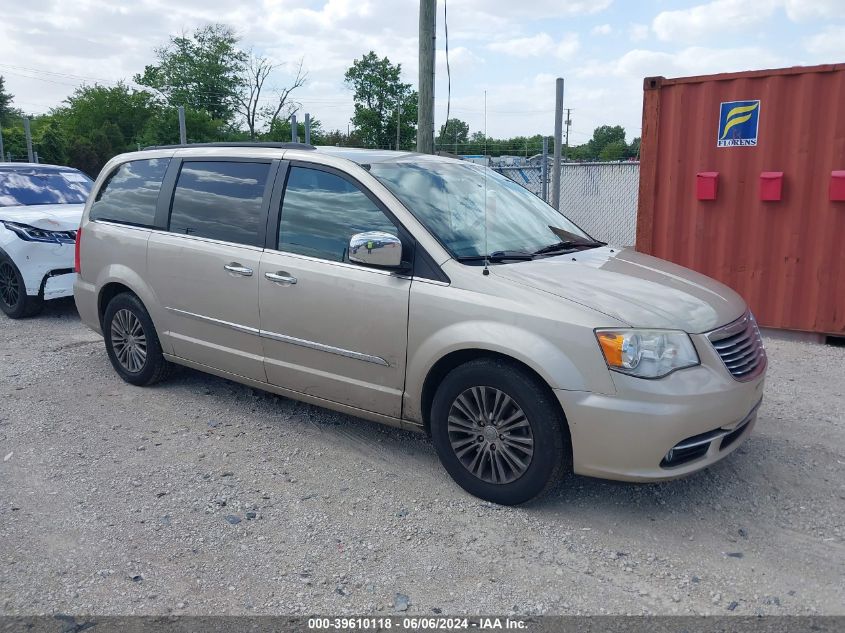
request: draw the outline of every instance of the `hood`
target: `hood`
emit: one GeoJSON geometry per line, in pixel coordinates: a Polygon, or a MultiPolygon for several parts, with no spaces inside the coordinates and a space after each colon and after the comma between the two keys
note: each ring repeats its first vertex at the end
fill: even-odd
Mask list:
{"type": "Polygon", "coordinates": [[[51,204],[49,205],[36,205],[0,207],[0,220],[10,221],[46,230],[61,231],[77,230],[80,225],[85,204],[51,204]]]}
{"type": "Polygon", "coordinates": [[[628,249],[602,247],[538,260],[490,267],[491,273],[515,282],[574,301],[617,319],[633,327],[677,329],[692,333],[707,332],[741,317],[747,308],[743,299],[733,290],[717,281],[676,264],[628,249]]]}

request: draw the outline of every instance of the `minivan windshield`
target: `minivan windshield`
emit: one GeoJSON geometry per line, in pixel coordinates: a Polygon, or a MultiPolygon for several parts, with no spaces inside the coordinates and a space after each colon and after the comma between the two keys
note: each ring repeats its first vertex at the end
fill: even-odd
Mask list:
{"type": "Polygon", "coordinates": [[[76,170],[53,170],[25,167],[27,168],[0,169],[0,207],[54,204],[80,204],[85,203],[93,183],[88,177],[76,170]]]}
{"type": "Polygon", "coordinates": [[[489,169],[472,163],[428,160],[403,161],[377,162],[370,165],[370,173],[386,186],[457,259],[469,259],[495,253],[528,258],[534,254],[554,252],[556,247],[572,243],[597,244],[574,224],[536,196],[513,181],[489,169]]]}

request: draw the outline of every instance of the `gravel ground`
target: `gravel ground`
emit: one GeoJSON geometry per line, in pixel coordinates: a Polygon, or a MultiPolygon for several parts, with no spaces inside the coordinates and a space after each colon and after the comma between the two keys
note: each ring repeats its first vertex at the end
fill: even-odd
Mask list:
{"type": "Polygon", "coordinates": [[[706,471],[681,481],[648,485],[619,484],[572,476],[548,498],[519,508],[502,508],[470,497],[449,480],[427,439],[267,394],[187,369],[155,388],[139,389],[122,382],[110,367],[100,339],[81,324],[71,301],[58,301],[38,318],[16,322],[0,318],[0,601],[3,614],[331,613],[499,614],[844,614],[845,555],[845,348],[767,339],[771,370],[755,434],[737,453],[706,471]]]}

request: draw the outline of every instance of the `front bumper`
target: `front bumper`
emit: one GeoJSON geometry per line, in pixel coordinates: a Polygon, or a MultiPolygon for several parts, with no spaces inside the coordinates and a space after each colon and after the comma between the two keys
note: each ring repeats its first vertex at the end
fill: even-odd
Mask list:
{"type": "Polygon", "coordinates": [[[2,245],[3,248],[18,268],[23,278],[26,294],[30,296],[37,296],[43,293],[43,299],[53,299],[72,295],[75,276],[73,272],[74,260],[74,245],[25,241],[15,237],[2,245]]]}
{"type": "MultiPolygon", "coordinates": [[[[763,394],[765,370],[754,379],[746,382],[737,381],[718,363],[710,363],[679,371],[659,380],[645,380],[613,372],[617,393],[613,395],[561,390],[555,391],[569,423],[573,452],[574,470],[577,474],[627,481],[656,481],[672,479],[706,468],[736,450],[750,434],[756,421],[757,409],[763,394]],[[668,452],[679,445],[683,447],[692,444],[702,447],[678,459],[679,452],[674,454],[674,464],[665,462],[668,452]]],[[[702,362],[715,359],[702,357],[702,362]]]]}

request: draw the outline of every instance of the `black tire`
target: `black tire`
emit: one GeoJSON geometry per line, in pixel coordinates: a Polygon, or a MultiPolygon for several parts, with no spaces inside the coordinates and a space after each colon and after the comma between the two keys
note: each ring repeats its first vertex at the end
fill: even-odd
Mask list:
{"type": "Polygon", "coordinates": [[[165,360],[155,328],[147,311],[140,300],[132,293],[122,293],[115,296],[106,307],[103,319],[103,332],[107,353],[114,369],[124,381],[137,386],[148,386],[164,380],[172,371],[172,364],[165,360]],[[133,332],[141,332],[133,337],[130,351],[125,350],[127,346],[122,340],[122,334],[126,328],[127,318],[133,323],[133,332]],[[144,341],[144,351],[143,362],[138,362],[139,355],[137,353],[141,346],[140,340],[144,341]],[[136,352],[131,361],[127,360],[131,352],[136,352]]]}
{"type": "Polygon", "coordinates": [[[40,313],[43,308],[43,300],[41,296],[27,296],[23,278],[19,270],[12,260],[4,253],[0,252],[0,308],[9,318],[16,319],[30,317],[40,313]]]}
{"type": "MultiPolygon", "coordinates": [[[[571,467],[571,452],[567,425],[549,388],[516,364],[497,359],[479,359],[460,366],[451,371],[439,386],[432,403],[430,428],[435,449],[444,467],[460,486],[477,497],[503,505],[518,505],[540,496],[555,486],[571,467]],[[481,392],[491,405],[482,407],[489,412],[496,409],[498,392],[507,396],[513,401],[503,406],[512,407],[500,416],[517,420],[520,408],[529,427],[520,422],[522,436],[515,438],[520,444],[506,443],[509,430],[502,434],[489,428],[504,429],[510,425],[500,419],[497,424],[478,422],[477,446],[472,444],[472,431],[465,430],[467,416],[463,415],[464,408],[453,410],[460,396],[470,398],[481,392]],[[490,463],[478,474],[472,472],[466,461],[477,463],[466,451],[474,451],[490,463]],[[533,441],[533,453],[528,457],[516,447],[527,443],[528,435],[533,441]],[[453,412],[453,424],[449,424],[449,412],[453,412]],[[508,455],[518,455],[519,461],[512,460],[508,455]],[[500,438],[484,436],[488,431],[500,438]],[[462,444],[460,448],[453,448],[453,443],[462,444]]],[[[497,419],[494,414],[488,420],[497,419]]]]}

